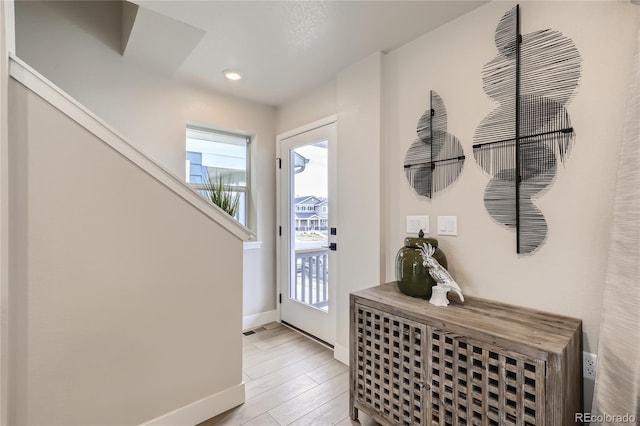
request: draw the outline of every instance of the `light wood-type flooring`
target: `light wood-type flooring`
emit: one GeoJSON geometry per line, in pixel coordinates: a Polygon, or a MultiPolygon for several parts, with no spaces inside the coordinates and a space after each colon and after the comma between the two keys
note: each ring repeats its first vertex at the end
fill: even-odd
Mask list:
{"type": "Polygon", "coordinates": [[[200,426],[228,425],[269,426],[337,425],[341,426],[356,425],[374,426],[379,424],[361,412],[358,423],[349,419],[349,374],[348,367],[333,358],[333,351],[314,341],[278,323],[273,323],[254,329],[255,333],[243,336],[243,378],[245,383],[246,403],[219,415],[200,424],[200,426]]]}

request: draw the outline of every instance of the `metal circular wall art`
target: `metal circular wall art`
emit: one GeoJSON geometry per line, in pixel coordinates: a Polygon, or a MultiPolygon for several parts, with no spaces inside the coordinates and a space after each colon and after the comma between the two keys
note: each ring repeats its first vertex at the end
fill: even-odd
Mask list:
{"type": "Polygon", "coordinates": [[[484,92],[499,103],[498,107],[486,116],[476,130],[473,147],[475,160],[485,172],[492,176],[485,190],[484,197],[485,208],[496,221],[516,231],[516,251],[520,254],[531,254],[546,240],[548,227],[545,218],[532,199],[549,187],[555,178],[557,162],[566,162],[576,137],[565,105],[571,101],[581,75],[581,57],[572,40],[553,30],[547,29],[520,35],[520,7],[516,6],[505,14],[497,26],[495,39],[498,55],[483,67],[484,92]]]}
{"type": "Polygon", "coordinates": [[[453,135],[447,132],[447,115],[443,100],[433,89],[430,93],[430,107],[420,118],[417,125],[417,138],[410,146],[405,156],[404,163],[404,170],[409,183],[415,190],[420,195],[432,198],[435,192],[442,190],[454,182],[461,173],[465,158],[460,140],[453,135]]]}

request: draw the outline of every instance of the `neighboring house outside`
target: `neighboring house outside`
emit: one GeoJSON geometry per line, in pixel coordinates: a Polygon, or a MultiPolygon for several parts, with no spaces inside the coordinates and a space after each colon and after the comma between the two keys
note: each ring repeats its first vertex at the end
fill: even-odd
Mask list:
{"type": "Polygon", "coordinates": [[[296,197],[294,201],[295,205],[294,210],[296,225],[296,231],[312,231],[317,230],[326,231],[328,224],[328,204],[326,199],[313,196],[305,196],[301,197],[296,197]]]}

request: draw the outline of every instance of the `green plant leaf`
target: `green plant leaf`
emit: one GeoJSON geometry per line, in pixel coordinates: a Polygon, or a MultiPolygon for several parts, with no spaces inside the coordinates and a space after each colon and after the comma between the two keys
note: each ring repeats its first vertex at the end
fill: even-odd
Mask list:
{"type": "Polygon", "coordinates": [[[202,192],[206,193],[205,198],[208,198],[211,202],[219,207],[231,216],[235,218],[239,208],[240,192],[233,192],[233,187],[225,182],[222,175],[218,175],[214,181],[207,174],[206,181],[204,183],[202,192]]]}

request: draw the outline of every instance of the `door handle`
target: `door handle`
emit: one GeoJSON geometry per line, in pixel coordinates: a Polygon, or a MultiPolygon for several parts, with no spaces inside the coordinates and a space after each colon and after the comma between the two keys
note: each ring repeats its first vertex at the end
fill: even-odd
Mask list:
{"type": "Polygon", "coordinates": [[[327,248],[333,251],[336,251],[337,249],[337,244],[335,243],[329,243],[329,245],[327,246],[323,246],[323,248],[327,248]]]}

